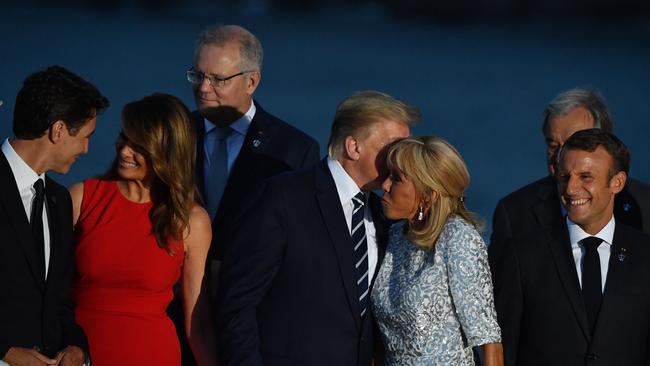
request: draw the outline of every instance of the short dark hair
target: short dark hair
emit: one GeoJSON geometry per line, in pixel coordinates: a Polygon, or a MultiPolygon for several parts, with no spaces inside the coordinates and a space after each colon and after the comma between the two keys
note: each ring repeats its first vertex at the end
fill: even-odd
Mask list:
{"type": "Polygon", "coordinates": [[[548,125],[550,121],[563,116],[580,107],[584,108],[590,113],[593,118],[594,128],[599,128],[611,133],[613,130],[613,121],[605,100],[601,93],[596,88],[574,88],[563,92],[556,96],[549,104],[543,112],[543,121],[542,132],[546,137],[548,125]]]}
{"type": "Polygon", "coordinates": [[[630,154],[628,149],[624,143],[613,134],[602,129],[595,128],[578,131],[574,133],[564,144],[562,148],[562,152],[569,150],[578,150],[592,152],[596,150],[601,145],[608,153],[612,157],[613,165],[609,173],[609,179],[622,170],[628,175],[630,164],[630,154]]]}
{"type": "Polygon", "coordinates": [[[16,138],[30,140],[43,136],[48,129],[54,122],[61,120],[65,123],[71,135],[75,135],[88,120],[100,113],[109,106],[109,101],[92,84],[61,66],[51,66],[27,76],[17,96],[14,109],[13,122],[13,131],[16,138]]]}

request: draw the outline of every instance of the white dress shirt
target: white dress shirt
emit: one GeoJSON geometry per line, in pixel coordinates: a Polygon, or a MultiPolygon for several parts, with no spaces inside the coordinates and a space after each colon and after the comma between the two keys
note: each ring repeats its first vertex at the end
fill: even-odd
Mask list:
{"type": "MultiPolygon", "coordinates": [[[[248,111],[241,117],[234,122],[229,127],[233,130],[226,140],[226,149],[228,166],[227,167],[227,173],[229,174],[234,163],[242,147],[249,127],[256,112],[256,108],[252,100],[251,105],[248,111]]],[[[205,135],[204,136],[204,180],[207,180],[208,174],[210,167],[210,159],[213,148],[214,140],[207,135],[213,129],[217,126],[207,119],[204,118],[205,135]]]]}
{"type": "MultiPolygon", "coordinates": [[[[327,163],[334,180],[348,227],[348,231],[351,231],[353,208],[352,198],[361,191],[354,181],[343,168],[338,161],[328,158],[327,163]]],[[[366,193],[366,202],[364,212],[364,224],[366,232],[366,236],[368,249],[368,262],[369,270],[368,272],[369,286],[372,281],[378,261],[378,251],[376,234],[376,230],[373,221],[372,215],[368,203],[368,196],[366,193]]]]}
{"type": "Polygon", "coordinates": [[[585,249],[583,244],[578,242],[587,237],[593,236],[603,240],[597,249],[599,255],[601,271],[601,281],[602,291],[604,292],[607,276],[615,225],[615,220],[613,216],[610,220],[599,232],[594,235],[588,234],[579,226],[571,221],[567,215],[566,220],[568,228],[572,251],[580,285],[582,288],[582,264],[585,253],[585,249]]]}
{"type": "MultiPolygon", "coordinates": [[[[45,173],[39,175],[17,154],[9,142],[6,138],[1,147],[2,152],[5,156],[13,173],[21,198],[28,222],[31,216],[32,202],[35,196],[35,190],[33,186],[37,179],[42,179],[45,184],[45,173]]],[[[42,218],[43,222],[45,266],[45,278],[47,278],[50,254],[50,239],[49,226],[47,214],[47,200],[45,200],[42,218]]]]}

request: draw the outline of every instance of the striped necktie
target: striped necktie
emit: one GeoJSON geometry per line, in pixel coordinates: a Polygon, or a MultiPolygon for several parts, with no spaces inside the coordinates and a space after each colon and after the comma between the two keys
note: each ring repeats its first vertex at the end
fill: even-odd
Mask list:
{"type": "Polygon", "coordinates": [[[353,207],[353,211],[351,223],[351,235],[353,244],[355,269],[359,299],[359,303],[361,312],[360,314],[362,318],[367,311],[368,303],[368,297],[369,288],[368,273],[369,269],[368,260],[368,251],[364,219],[365,193],[359,192],[356,196],[352,198],[353,207]]]}

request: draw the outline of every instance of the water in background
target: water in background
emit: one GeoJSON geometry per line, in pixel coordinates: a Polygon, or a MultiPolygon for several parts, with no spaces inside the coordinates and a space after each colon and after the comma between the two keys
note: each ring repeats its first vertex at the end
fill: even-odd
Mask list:
{"type": "Polygon", "coordinates": [[[648,130],[650,99],[650,20],[641,18],[612,19],[532,18],[521,20],[443,22],[419,17],[395,17],[378,5],[351,6],[341,3],[315,11],[302,12],[254,7],[256,2],[248,0],[249,9],[216,1],[197,0],[172,2],[155,11],[132,2],[114,3],[103,1],[105,7],[91,8],[74,2],[62,7],[27,1],[3,5],[0,14],[0,101],[0,136],[10,135],[14,98],[27,74],[48,65],[60,64],[90,80],[110,99],[112,105],[100,118],[88,155],[81,157],[68,175],[54,177],[66,185],[104,171],[114,156],[113,144],[119,128],[119,113],[124,104],[155,92],[175,93],[193,108],[189,84],[184,80],[184,71],[192,65],[194,41],[201,30],[212,23],[241,24],[257,35],[266,49],[261,84],[255,96],[265,109],[314,136],[320,142],[323,155],[336,104],[356,90],[375,89],[389,93],[421,108],[424,120],[412,130],[415,135],[436,134],[448,140],[458,148],[468,165],[473,179],[467,195],[467,205],[489,223],[497,199],[517,188],[545,175],[545,151],[541,130],[541,114],[546,104],[559,92],[575,86],[597,86],[607,98],[615,120],[615,130],[632,151],[632,175],[650,183],[648,130]]]}

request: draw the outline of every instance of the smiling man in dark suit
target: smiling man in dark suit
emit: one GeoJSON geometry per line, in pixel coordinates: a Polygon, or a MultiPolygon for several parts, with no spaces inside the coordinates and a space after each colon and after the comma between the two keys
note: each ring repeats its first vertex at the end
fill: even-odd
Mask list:
{"type": "Polygon", "coordinates": [[[221,270],[220,303],[220,344],[224,365],[308,365],[369,366],[373,355],[375,325],[369,306],[369,293],[387,241],[386,226],[382,219],[379,199],[371,190],[378,189],[386,175],[385,146],[396,139],[409,135],[409,125],[420,116],[413,108],[383,93],[370,91],[353,94],[337,107],[328,146],[328,157],[313,167],[276,176],[267,181],[260,199],[244,218],[226,248],[221,270]]]}
{"type": "MultiPolygon", "coordinates": [[[[575,88],[561,93],[544,110],[542,130],[547,147],[546,156],[548,175],[511,193],[499,201],[495,209],[493,219],[493,230],[491,235],[490,254],[497,264],[499,254],[508,239],[536,231],[542,228],[552,228],[562,224],[564,215],[560,201],[554,176],[557,162],[557,154],[566,140],[577,131],[592,128],[599,128],[611,133],[613,129],[612,118],[602,96],[594,89],[575,88]]],[[[650,235],[650,187],[644,183],[629,177],[625,187],[616,197],[614,203],[614,211],[618,220],[650,235]]]]}
{"type": "MultiPolygon", "coordinates": [[[[319,158],[319,145],[312,137],[265,111],[258,102],[253,100],[253,95],[260,83],[263,54],[261,43],[251,32],[237,25],[216,25],[206,28],[200,35],[196,45],[194,65],[186,72],[187,79],[191,84],[198,111],[193,112],[194,125],[197,137],[197,184],[213,223],[212,257],[210,274],[211,299],[215,297],[218,284],[218,270],[223,248],[238,220],[249,208],[254,199],[253,194],[263,180],[278,173],[297,169],[315,164],[319,158]]],[[[181,343],[183,347],[183,366],[194,364],[181,334],[181,343]]],[[[178,324],[182,318],[179,313],[180,304],[175,300],[171,308],[172,316],[178,324]]],[[[180,332],[184,328],[177,326],[180,332]]]]}
{"type": "Polygon", "coordinates": [[[615,196],[624,189],[629,169],[629,152],[623,143],[613,135],[601,129],[589,129],[576,132],[564,144],[559,155],[557,176],[560,199],[568,215],[562,224],[550,229],[545,228],[507,241],[503,248],[498,266],[492,266],[495,295],[495,303],[502,335],[506,365],[647,365],[650,361],[650,237],[620,222],[614,212],[615,196]]]}
{"type": "Polygon", "coordinates": [[[71,200],[67,190],[44,174],[50,170],[66,174],[79,155],[87,153],[90,136],[96,128],[96,115],[108,106],[108,101],[96,88],[78,76],[61,67],[53,66],[28,76],[16,98],[13,121],[14,136],[4,141],[0,158],[0,353],[2,361],[10,365],[43,365],[80,366],[85,362],[88,351],[86,338],[81,328],[76,324],[70,292],[75,271],[71,200]]]}

